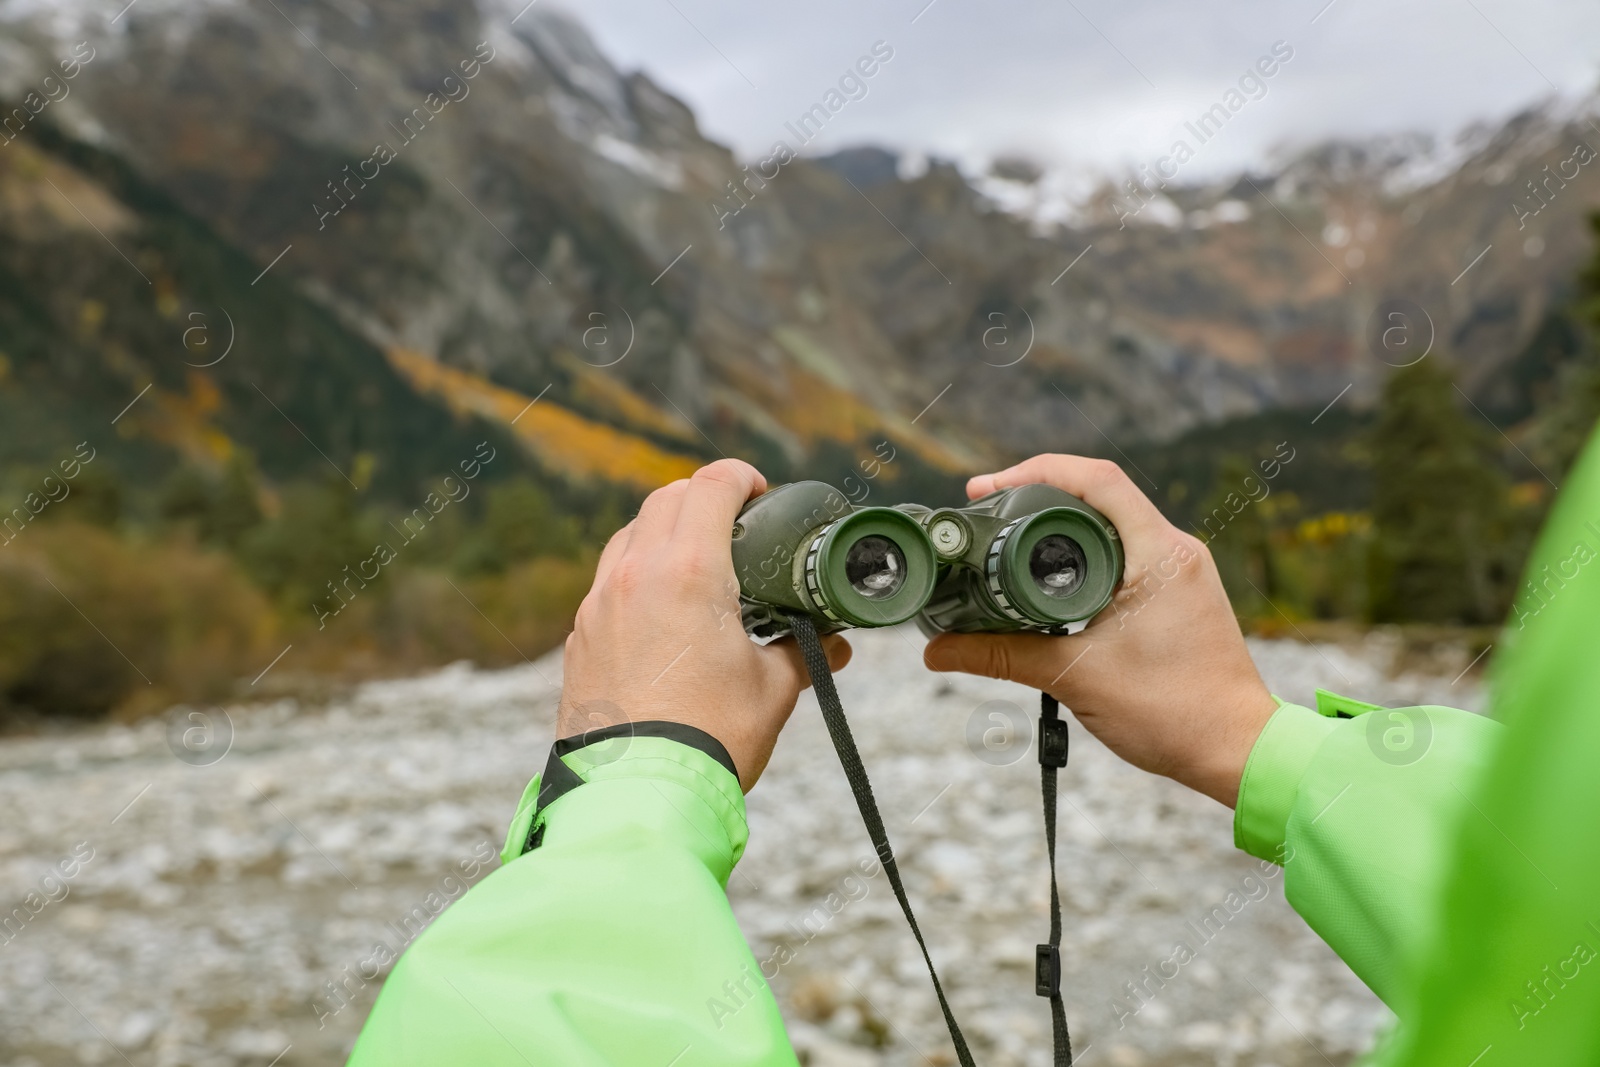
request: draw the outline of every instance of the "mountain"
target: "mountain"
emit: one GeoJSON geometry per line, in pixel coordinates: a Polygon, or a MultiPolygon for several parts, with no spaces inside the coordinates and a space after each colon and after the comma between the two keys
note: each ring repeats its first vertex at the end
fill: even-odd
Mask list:
{"type": "Polygon", "coordinates": [[[1226,183],[1103,188],[1066,221],[1039,221],[1040,176],[1017,164],[977,178],[938,160],[912,176],[890,152],[870,147],[809,159],[800,129],[767,159],[745,163],[701,134],[691,111],[643,74],[619,72],[572,17],[543,4],[518,10],[464,0],[124,4],[0,6],[0,138],[0,341],[14,369],[0,393],[9,424],[50,436],[54,419],[110,418],[147,381],[155,386],[117,426],[134,450],[214,452],[227,440],[271,452],[283,477],[325,465],[365,471],[394,494],[490,433],[520,442],[523,463],[576,480],[656,485],[719,453],[747,455],[777,472],[846,470],[852,451],[890,438],[914,470],[945,475],[1026,452],[1168,439],[1199,426],[1280,409],[1370,404],[1388,367],[1416,348],[1383,348],[1386,301],[1410,300],[1473,399],[1506,422],[1531,411],[1556,364],[1582,342],[1561,324],[1568,282],[1589,251],[1581,218],[1597,204],[1591,107],[1548,105],[1440,146],[1415,138],[1319,145],[1226,183]],[[232,315],[239,348],[210,369],[187,328],[232,315]]]}

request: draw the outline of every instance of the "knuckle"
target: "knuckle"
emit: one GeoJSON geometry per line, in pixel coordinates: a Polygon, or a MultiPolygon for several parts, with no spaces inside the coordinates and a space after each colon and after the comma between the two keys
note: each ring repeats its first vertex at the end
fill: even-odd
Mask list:
{"type": "Polygon", "coordinates": [[[750,474],[753,469],[743,461],[725,458],[706,465],[698,469],[692,477],[697,481],[733,488],[743,488],[750,482],[750,474]]]}
{"type": "Polygon", "coordinates": [[[611,554],[619,555],[625,550],[635,528],[634,521],[629,521],[613,533],[607,540],[602,552],[602,558],[609,558],[611,554]]]}
{"type": "Polygon", "coordinates": [[[1049,477],[1061,478],[1066,475],[1069,467],[1074,461],[1074,457],[1063,453],[1043,453],[1018,466],[1025,468],[1032,467],[1040,474],[1049,477]]]}
{"type": "Polygon", "coordinates": [[[573,627],[575,632],[591,627],[595,624],[601,611],[607,583],[596,582],[590,589],[581,601],[574,613],[573,627]]]}
{"type": "Polygon", "coordinates": [[[991,664],[996,678],[1008,679],[1013,676],[1014,668],[1013,657],[1006,646],[998,646],[991,658],[991,664]]]}
{"type": "Polygon", "coordinates": [[[1005,678],[1009,676],[1011,667],[1009,647],[1004,641],[989,641],[982,660],[987,669],[986,673],[991,677],[1000,678],[1005,678]]]}
{"type": "Polygon", "coordinates": [[[641,512],[657,507],[674,497],[682,494],[687,488],[689,483],[687,479],[678,479],[653,491],[649,494],[641,507],[641,512]]]}
{"type": "Polygon", "coordinates": [[[1109,488],[1128,481],[1127,476],[1121,467],[1115,462],[1105,459],[1090,460],[1089,471],[1090,477],[1097,486],[1109,488]]]}
{"type": "Polygon", "coordinates": [[[686,587],[696,587],[715,584],[716,569],[711,560],[701,553],[689,553],[680,556],[674,561],[669,573],[676,579],[678,585],[686,587]]]}
{"type": "Polygon", "coordinates": [[[1079,460],[1067,454],[1059,453],[1039,453],[997,474],[997,487],[1036,482],[1063,487],[1074,483],[1072,475],[1073,467],[1079,460]]]}
{"type": "Polygon", "coordinates": [[[1197,537],[1189,533],[1173,528],[1166,551],[1166,555],[1181,563],[1191,561],[1192,559],[1209,555],[1208,547],[1197,537]]]}
{"type": "Polygon", "coordinates": [[[1205,544],[1197,538],[1174,527],[1163,543],[1157,561],[1150,569],[1156,579],[1163,583],[1188,578],[1209,566],[1210,554],[1205,544]]]}
{"type": "Polygon", "coordinates": [[[606,592],[624,597],[630,596],[642,590],[648,579],[647,569],[636,559],[624,559],[617,564],[609,577],[606,592]]]}

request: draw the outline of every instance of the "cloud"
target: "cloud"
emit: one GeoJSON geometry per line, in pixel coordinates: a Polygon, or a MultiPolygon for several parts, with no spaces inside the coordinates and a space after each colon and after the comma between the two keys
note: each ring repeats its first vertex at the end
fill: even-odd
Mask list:
{"type": "Polygon", "coordinates": [[[895,67],[874,83],[871,98],[838,118],[808,152],[870,143],[957,159],[975,173],[997,154],[1019,150],[1057,166],[1113,169],[1147,160],[1167,150],[1183,121],[1215,101],[1274,39],[1294,42],[1295,67],[1195,165],[1195,173],[1227,171],[1263,159],[1275,144],[1416,130],[1448,134],[1475,120],[1501,118],[1559,90],[1572,95],[1592,90],[1600,67],[1600,6],[1560,0],[1478,0],[1485,19],[1457,0],[1420,0],[1401,6],[1338,0],[1318,17],[1326,0],[1252,0],[1204,6],[1164,0],[1138,5],[1082,0],[1075,5],[980,5],[961,0],[898,0],[891,6],[824,0],[805,5],[720,5],[707,0],[587,0],[581,17],[609,56],[624,68],[640,68],[692,105],[707,133],[748,158],[767,151],[785,119],[809,105],[867,45],[880,37],[896,41],[895,67]]]}

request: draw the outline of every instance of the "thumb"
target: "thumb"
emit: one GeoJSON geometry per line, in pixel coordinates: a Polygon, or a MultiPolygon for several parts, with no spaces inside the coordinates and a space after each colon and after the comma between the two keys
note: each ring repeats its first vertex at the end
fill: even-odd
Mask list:
{"type": "Polygon", "coordinates": [[[1046,691],[1059,679],[1064,664],[1070,664],[1078,655],[1079,636],[1056,636],[1027,633],[997,634],[983,633],[965,634],[945,633],[931,639],[924,650],[925,665],[932,670],[944,672],[960,672],[986,677],[1008,680],[1046,691]]]}
{"type": "MultiPolygon", "coordinates": [[[[797,694],[811,685],[810,677],[801,650],[793,637],[784,637],[769,644],[760,650],[782,680],[780,684],[792,693],[797,694]]],[[[836,673],[849,663],[852,655],[851,645],[839,634],[831,634],[821,637],[821,643],[828,662],[830,673],[836,673]]]]}

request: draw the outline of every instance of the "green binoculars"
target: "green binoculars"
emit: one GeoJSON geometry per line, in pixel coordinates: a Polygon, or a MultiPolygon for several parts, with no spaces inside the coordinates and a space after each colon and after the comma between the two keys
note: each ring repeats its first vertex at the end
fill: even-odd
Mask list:
{"type": "Polygon", "coordinates": [[[1125,557],[1117,531],[1098,510],[1062,490],[1041,483],[1000,490],[960,508],[853,506],[839,490],[815,480],[780,485],[745,505],[732,531],[732,556],[740,586],[742,620],[747,633],[764,639],[789,633],[792,613],[809,615],[819,632],[894,625],[915,618],[923,632],[1067,632],[1107,607],[1121,579],[1125,557]]]}

